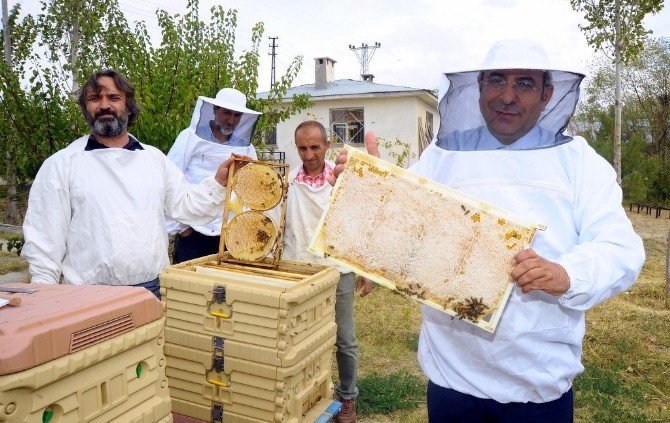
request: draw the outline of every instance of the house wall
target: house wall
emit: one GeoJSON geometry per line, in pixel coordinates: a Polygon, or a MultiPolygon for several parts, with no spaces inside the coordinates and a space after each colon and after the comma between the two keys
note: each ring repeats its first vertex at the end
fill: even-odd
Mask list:
{"type": "MultiPolygon", "coordinates": [[[[329,131],[330,121],[329,109],[338,108],[363,108],[365,131],[374,131],[377,137],[393,142],[397,139],[410,145],[410,155],[403,165],[407,167],[416,162],[419,156],[418,127],[418,116],[425,123],[426,111],[432,112],[434,121],[433,126],[434,130],[439,127],[439,118],[436,107],[427,103],[417,96],[383,97],[370,97],[338,99],[322,99],[314,98],[315,104],[312,108],[303,111],[278,125],[277,132],[277,149],[286,153],[286,162],[292,167],[302,165],[294,143],[294,130],[301,122],[312,119],[321,122],[329,131]]],[[[390,149],[380,148],[382,158],[397,165],[397,157],[404,149],[400,146],[395,146],[390,149]]],[[[333,158],[341,146],[340,144],[331,149],[333,158]]],[[[365,150],[364,144],[355,144],[359,148],[365,150]]]]}

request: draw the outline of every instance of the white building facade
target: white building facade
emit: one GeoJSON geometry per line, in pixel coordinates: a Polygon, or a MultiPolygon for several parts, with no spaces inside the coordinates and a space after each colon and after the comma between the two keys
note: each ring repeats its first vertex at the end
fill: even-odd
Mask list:
{"type": "MultiPolygon", "coordinates": [[[[343,80],[334,80],[334,60],[327,58],[316,58],[315,63],[315,83],[291,88],[285,98],[289,102],[293,95],[306,93],[310,95],[314,106],[279,124],[276,131],[276,145],[267,146],[285,153],[285,160],[292,168],[301,164],[294,142],[294,131],[299,124],[307,120],[318,120],[328,129],[332,144],[332,156],[345,143],[364,150],[364,133],[372,130],[377,138],[381,138],[380,147],[382,158],[392,163],[406,167],[414,163],[432,138],[434,128],[439,128],[439,119],[436,94],[432,90],[377,84],[372,82],[373,76],[367,75],[365,81],[343,80]]],[[[268,94],[260,93],[259,98],[268,94]]]]}

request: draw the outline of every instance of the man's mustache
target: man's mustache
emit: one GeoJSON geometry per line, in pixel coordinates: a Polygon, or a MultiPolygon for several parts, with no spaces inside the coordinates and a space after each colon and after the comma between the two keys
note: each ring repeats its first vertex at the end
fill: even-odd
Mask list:
{"type": "Polygon", "coordinates": [[[502,102],[496,102],[498,101],[490,103],[490,107],[495,111],[499,112],[515,114],[521,114],[522,110],[521,109],[518,105],[514,104],[506,104],[502,102]]]}
{"type": "Polygon", "coordinates": [[[102,109],[95,113],[94,118],[97,119],[104,115],[111,115],[115,118],[118,118],[118,114],[114,111],[111,109],[102,109]]]}

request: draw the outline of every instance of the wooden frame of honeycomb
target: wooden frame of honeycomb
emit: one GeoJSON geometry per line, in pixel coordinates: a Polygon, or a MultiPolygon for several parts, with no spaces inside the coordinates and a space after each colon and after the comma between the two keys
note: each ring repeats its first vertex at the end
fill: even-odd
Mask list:
{"type": "Polygon", "coordinates": [[[469,322],[490,332],[494,331],[513,286],[509,279],[513,257],[530,244],[537,229],[545,229],[544,225],[529,222],[504,210],[390,164],[353,148],[348,148],[348,161],[336,184],[327,209],[324,213],[310,245],[311,251],[410,298],[469,322]]]}
{"type": "MultiPolygon", "coordinates": [[[[231,164],[229,171],[224,205],[221,236],[218,257],[219,262],[243,264],[269,268],[276,268],[281,258],[281,253],[283,246],[283,234],[285,223],[285,215],[288,181],[289,165],[281,163],[243,159],[239,158],[231,164]],[[256,241],[260,244],[274,238],[274,246],[268,251],[266,247],[260,255],[254,256],[240,257],[241,254],[231,254],[231,243],[227,247],[229,226],[237,217],[251,213],[262,213],[269,220],[276,223],[276,233],[274,237],[263,228],[268,223],[260,221],[257,230],[257,236],[244,237],[251,243],[256,241]],[[261,182],[247,184],[248,180],[238,179],[244,177],[245,169],[250,169],[254,166],[266,166],[270,168],[266,176],[276,173],[279,187],[270,179],[270,186],[265,185],[261,182]],[[245,195],[238,195],[236,199],[231,199],[231,195],[239,185],[244,182],[248,197],[247,204],[244,199],[245,195]],[[267,204],[260,201],[254,204],[249,204],[262,196],[263,192],[269,193],[271,197],[275,195],[279,199],[273,204],[271,198],[267,204]],[[279,206],[279,216],[268,216],[279,206]],[[246,162],[244,167],[240,167],[239,162],[246,162]],[[245,206],[249,210],[244,210],[245,206]]],[[[240,252],[246,247],[242,245],[240,252]]]]}

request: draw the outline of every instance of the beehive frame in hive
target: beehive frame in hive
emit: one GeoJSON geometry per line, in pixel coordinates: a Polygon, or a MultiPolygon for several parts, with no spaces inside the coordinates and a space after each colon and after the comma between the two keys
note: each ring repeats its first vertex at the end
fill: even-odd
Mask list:
{"type": "MultiPolygon", "coordinates": [[[[218,256],[219,262],[234,263],[270,268],[276,268],[281,258],[281,253],[283,246],[283,234],[285,222],[285,213],[288,182],[288,171],[289,165],[281,163],[253,160],[239,158],[230,165],[223,214],[220,244],[218,256]],[[262,215],[266,222],[270,221],[276,224],[276,234],[273,247],[260,257],[255,257],[247,259],[231,254],[230,229],[234,226],[230,224],[235,218],[246,217],[256,218],[262,215]],[[266,209],[261,205],[252,205],[246,204],[241,200],[231,200],[231,194],[235,189],[236,177],[238,173],[243,172],[246,166],[266,166],[276,172],[279,181],[278,202],[274,205],[266,209]],[[267,213],[279,207],[279,216],[274,215],[272,220],[267,213]],[[248,211],[242,211],[242,207],[248,207],[248,211]],[[237,164],[244,161],[245,167],[237,164]]],[[[264,221],[256,219],[251,225],[262,225],[264,221]]],[[[259,234],[266,234],[263,230],[259,229],[259,234]]]]}
{"type": "Polygon", "coordinates": [[[513,286],[509,279],[513,257],[530,244],[537,229],[544,229],[543,225],[527,221],[504,210],[395,166],[355,149],[347,147],[349,159],[335,186],[328,207],[322,217],[309,247],[310,251],[350,268],[357,273],[404,295],[489,331],[494,332],[513,286]]]}

